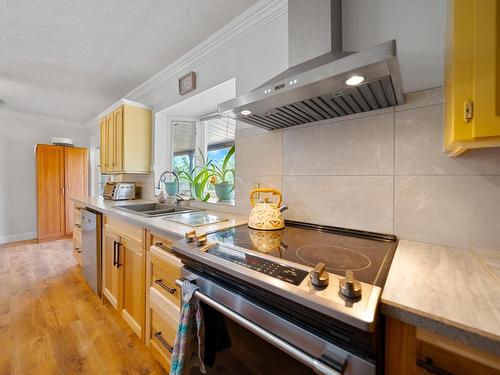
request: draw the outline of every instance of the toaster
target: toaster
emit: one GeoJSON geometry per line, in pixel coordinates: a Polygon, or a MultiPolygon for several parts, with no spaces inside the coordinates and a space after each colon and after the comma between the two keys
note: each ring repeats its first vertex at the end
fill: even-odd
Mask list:
{"type": "Polygon", "coordinates": [[[104,199],[115,200],[130,200],[135,199],[136,193],[136,186],[134,182],[107,182],[105,186],[103,195],[104,199]]]}

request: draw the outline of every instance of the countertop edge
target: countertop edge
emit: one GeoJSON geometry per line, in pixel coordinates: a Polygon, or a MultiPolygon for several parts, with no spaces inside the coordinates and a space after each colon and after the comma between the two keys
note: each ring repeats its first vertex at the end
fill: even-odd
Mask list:
{"type": "Polygon", "coordinates": [[[93,209],[104,214],[120,219],[125,220],[131,223],[145,228],[159,234],[163,233],[167,236],[175,236],[180,238],[181,240],[182,236],[178,233],[159,228],[153,225],[149,224],[149,225],[143,221],[135,219],[132,217],[123,215],[118,212],[97,206],[83,200],[76,198],[70,198],[72,201],[93,209]]]}
{"type": "Polygon", "coordinates": [[[391,303],[381,298],[381,313],[386,316],[396,319],[417,327],[423,328],[455,340],[462,343],[488,352],[500,356],[500,337],[495,336],[483,331],[478,331],[470,327],[462,326],[451,321],[442,318],[438,316],[424,316],[419,312],[407,307],[391,303]]]}

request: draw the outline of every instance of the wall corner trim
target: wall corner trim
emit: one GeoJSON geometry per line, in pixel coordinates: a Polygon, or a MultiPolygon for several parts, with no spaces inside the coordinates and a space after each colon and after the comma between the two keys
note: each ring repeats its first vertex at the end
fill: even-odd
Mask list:
{"type": "Polygon", "coordinates": [[[181,74],[192,70],[202,62],[221,53],[228,48],[265,25],[270,23],[288,11],[288,0],[262,0],[239,15],[198,45],[183,55],[152,77],[137,87],[125,96],[126,99],[133,100],[137,100],[155,90],[173,76],[180,76],[181,74]]]}

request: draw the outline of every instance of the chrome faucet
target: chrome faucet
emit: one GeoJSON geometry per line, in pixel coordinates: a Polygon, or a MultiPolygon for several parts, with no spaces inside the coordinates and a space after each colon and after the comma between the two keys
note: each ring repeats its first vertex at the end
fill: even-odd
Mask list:
{"type": "Polygon", "coordinates": [[[158,183],[156,187],[159,190],[161,190],[161,184],[165,182],[166,181],[166,177],[168,174],[172,174],[176,179],[177,183],[177,190],[179,193],[179,176],[175,172],[166,170],[168,171],[163,172],[160,176],[158,183]]]}

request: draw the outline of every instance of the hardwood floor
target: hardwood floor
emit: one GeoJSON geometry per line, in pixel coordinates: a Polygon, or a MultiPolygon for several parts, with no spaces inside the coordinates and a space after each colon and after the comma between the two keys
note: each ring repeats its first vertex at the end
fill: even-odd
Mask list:
{"type": "Polygon", "coordinates": [[[117,312],[108,304],[104,306],[83,279],[80,269],[71,253],[71,240],[61,240],[37,244],[18,244],[0,248],[0,374],[38,374],[167,374],[153,358],[143,343],[119,317],[117,312]]]}

